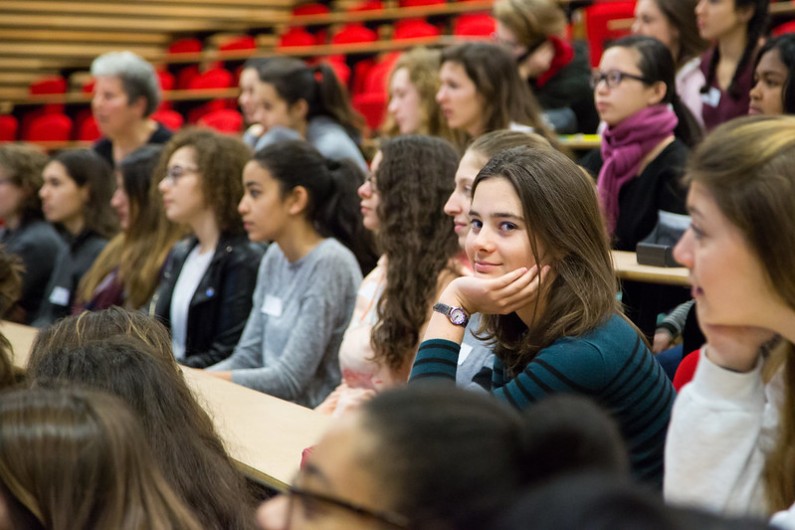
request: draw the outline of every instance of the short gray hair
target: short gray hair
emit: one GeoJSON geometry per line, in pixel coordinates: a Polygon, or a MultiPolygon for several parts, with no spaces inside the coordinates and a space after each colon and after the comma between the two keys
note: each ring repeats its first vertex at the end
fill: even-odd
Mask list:
{"type": "Polygon", "coordinates": [[[141,57],[129,51],[122,51],[118,52],[108,52],[96,58],[91,65],[91,73],[94,77],[101,76],[113,76],[121,78],[123,89],[128,97],[129,103],[135,102],[138,98],[143,97],[147,100],[147,104],[144,115],[149,117],[157,108],[161,100],[161,92],[158,77],[152,65],[141,57]]]}

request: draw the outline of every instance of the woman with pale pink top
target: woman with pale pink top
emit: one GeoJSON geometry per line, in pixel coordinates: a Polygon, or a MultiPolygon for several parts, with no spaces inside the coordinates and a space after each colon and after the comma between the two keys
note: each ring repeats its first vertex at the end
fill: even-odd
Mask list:
{"type": "Polygon", "coordinates": [[[339,351],[343,382],[317,409],[337,416],[378,391],[406,383],[420,337],[421,337],[437,295],[448,283],[461,274],[456,259],[459,249],[451,220],[444,214],[443,206],[452,191],[458,156],[451,145],[438,138],[408,135],[385,141],[373,161],[371,175],[359,189],[364,226],[375,233],[378,247],[383,254],[376,267],[363,281],[359,290],[353,315],[339,351]]]}

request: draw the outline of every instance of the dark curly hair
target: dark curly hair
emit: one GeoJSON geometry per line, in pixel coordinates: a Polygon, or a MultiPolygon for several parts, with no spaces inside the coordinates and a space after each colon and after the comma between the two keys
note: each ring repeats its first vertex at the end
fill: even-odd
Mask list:
{"type": "Polygon", "coordinates": [[[196,164],[199,170],[204,198],[215,213],[215,217],[221,231],[230,234],[239,234],[243,232],[242,220],[236,209],[244,193],[241,175],[245,165],[251,157],[250,149],[238,139],[208,129],[191,128],[180,131],[166,145],[161,156],[150,190],[150,200],[162,201],[157,185],[165,176],[168,162],[174,152],[183,147],[192,147],[195,152],[196,164]]]}
{"type": "Polygon", "coordinates": [[[451,259],[458,253],[459,249],[451,218],[444,213],[443,206],[454,189],[454,178],[459,158],[454,148],[446,141],[433,137],[410,135],[387,140],[381,147],[383,159],[375,175],[379,197],[377,212],[380,225],[376,238],[379,248],[387,257],[386,286],[377,306],[378,321],[372,330],[371,343],[377,359],[386,363],[392,370],[401,371],[410,362],[419,341],[419,335],[437,291],[440,274],[451,266],[451,259]]]}

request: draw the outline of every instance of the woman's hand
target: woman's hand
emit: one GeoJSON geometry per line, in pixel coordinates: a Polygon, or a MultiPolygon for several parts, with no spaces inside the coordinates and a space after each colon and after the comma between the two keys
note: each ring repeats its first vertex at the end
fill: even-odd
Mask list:
{"type": "Polygon", "coordinates": [[[534,302],[542,286],[546,285],[551,269],[549,265],[543,266],[539,275],[539,266],[535,265],[529,269],[522,268],[509,272],[497,278],[467,277],[461,277],[452,281],[445,290],[441,298],[442,302],[452,305],[461,307],[469,313],[502,314],[508,314],[528,305],[534,302]]]}
{"type": "Polygon", "coordinates": [[[653,340],[652,353],[658,354],[670,348],[673,342],[673,338],[671,333],[665,329],[660,330],[656,331],[653,340]]]}
{"type": "Polygon", "coordinates": [[[724,368],[737,372],[749,372],[755,368],[763,350],[762,346],[774,340],[776,336],[774,332],[767,329],[747,326],[726,326],[701,324],[701,328],[707,340],[706,356],[714,363],[724,368]]]}

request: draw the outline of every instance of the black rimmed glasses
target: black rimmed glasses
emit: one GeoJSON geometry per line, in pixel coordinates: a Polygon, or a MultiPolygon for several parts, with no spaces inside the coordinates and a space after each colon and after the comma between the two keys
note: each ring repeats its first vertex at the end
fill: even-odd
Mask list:
{"type": "Polygon", "coordinates": [[[609,70],[605,72],[594,70],[591,75],[591,87],[595,89],[600,82],[604,81],[609,89],[614,89],[625,79],[630,79],[640,81],[646,84],[651,84],[653,81],[643,76],[628,73],[618,70],[609,70]]]}
{"type": "MultiPolygon", "coordinates": [[[[341,509],[359,516],[373,519],[397,529],[410,529],[410,522],[408,517],[392,512],[372,509],[335,497],[311,491],[295,486],[288,486],[286,493],[289,499],[289,519],[291,524],[295,510],[300,510],[303,519],[310,519],[322,512],[324,508],[333,507],[341,509]]],[[[290,523],[287,528],[292,528],[290,523]]]]}

